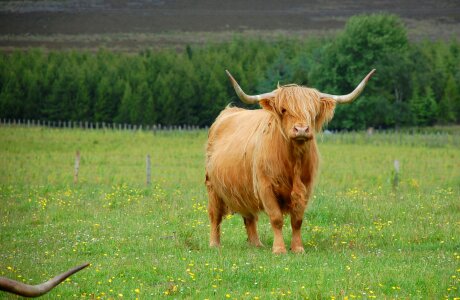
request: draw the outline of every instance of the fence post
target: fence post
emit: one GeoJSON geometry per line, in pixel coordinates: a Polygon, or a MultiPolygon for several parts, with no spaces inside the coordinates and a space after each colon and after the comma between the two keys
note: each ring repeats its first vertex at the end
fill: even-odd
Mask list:
{"type": "Polygon", "coordinates": [[[398,188],[399,180],[400,165],[399,160],[394,160],[394,171],[392,184],[393,186],[393,190],[396,190],[398,188]]]}
{"type": "Polygon", "coordinates": [[[78,150],[77,149],[75,161],[74,174],[74,184],[77,184],[78,182],[79,165],[80,163],[80,151],[78,150]]]}
{"type": "Polygon", "coordinates": [[[151,161],[149,153],[146,158],[146,184],[147,186],[150,185],[151,181],[151,161]]]}

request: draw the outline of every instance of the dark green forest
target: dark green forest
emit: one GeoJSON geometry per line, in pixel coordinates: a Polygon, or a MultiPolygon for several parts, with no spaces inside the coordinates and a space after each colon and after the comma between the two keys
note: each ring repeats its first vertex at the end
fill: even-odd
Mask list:
{"type": "Polygon", "coordinates": [[[96,53],[71,51],[47,51],[40,49],[0,54],[0,118],[19,119],[106,122],[126,123],[142,125],[210,125],[221,110],[230,103],[241,107],[225,74],[226,68],[232,73],[247,93],[254,94],[274,90],[278,84],[296,83],[316,88],[327,93],[348,94],[371,69],[378,69],[362,96],[355,103],[338,107],[333,121],[327,127],[332,129],[397,128],[407,126],[429,126],[437,124],[460,124],[460,44],[458,40],[410,42],[403,22],[396,16],[379,14],[356,16],[349,19],[344,29],[333,38],[312,38],[301,40],[297,38],[281,37],[270,41],[235,37],[231,42],[192,47],[188,46],[181,52],[166,49],[157,51],[147,49],[137,54],[128,54],[102,49],[96,53]]]}

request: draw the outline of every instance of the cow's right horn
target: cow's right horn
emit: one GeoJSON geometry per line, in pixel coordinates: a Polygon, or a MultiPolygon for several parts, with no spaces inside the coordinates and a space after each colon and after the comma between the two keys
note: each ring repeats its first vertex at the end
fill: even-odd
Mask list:
{"type": "Polygon", "coordinates": [[[6,278],[0,276],[0,290],[8,292],[25,297],[38,297],[46,293],[63,281],[70,276],[88,266],[89,266],[89,262],[84,264],[76,267],[53,278],[48,281],[38,285],[29,285],[6,278]]]}
{"type": "Polygon", "coordinates": [[[273,98],[276,94],[274,92],[266,93],[258,95],[247,95],[241,88],[237,82],[233,77],[227,69],[226,72],[233,86],[236,93],[241,101],[247,104],[255,104],[259,102],[260,100],[265,99],[273,98]]]}
{"type": "Polygon", "coordinates": [[[323,98],[331,98],[335,100],[337,104],[344,104],[353,102],[361,93],[364,89],[367,83],[370,78],[374,73],[377,70],[373,69],[360,83],[355,89],[354,91],[349,94],[345,95],[333,95],[324,93],[320,93],[320,97],[323,98]]]}

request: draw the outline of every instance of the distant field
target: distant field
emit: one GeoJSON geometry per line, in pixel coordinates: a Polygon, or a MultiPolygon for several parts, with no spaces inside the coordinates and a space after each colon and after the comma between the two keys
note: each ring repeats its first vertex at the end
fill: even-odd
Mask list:
{"type": "Polygon", "coordinates": [[[133,1],[56,1],[46,0],[44,1],[0,1],[0,49],[8,51],[33,47],[42,47],[48,49],[77,49],[94,50],[102,47],[120,51],[135,52],[145,48],[174,48],[183,49],[187,44],[200,45],[204,43],[228,41],[235,34],[252,37],[256,36],[267,39],[277,35],[300,37],[332,35],[338,30],[342,30],[348,18],[354,15],[386,12],[400,16],[407,26],[409,36],[412,40],[429,39],[448,39],[460,36],[460,5],[458,1],[443,0],[435,1],[425,0],[421,1],[409,0],[399,1],[397,5],[390,1],[340,1],[336,0],[320,1],[303,1],[299,0],[279,1],[272,0],[242,1],[216,1],[210,0],[188,1],[149,1],[145,0],[133,1]]]}
{"type": "MultiPolygon", "coordinates": [[[[230,216],[223,224],[222,250],[208,248],[207,196],[204,186],[204,145],[207,137],[205,131],[152,133],[143,132],[0,127],[0,275],[31,283],[37,283],[75,265],[88,261],[91,266],[77,274],[43,298],[120,299],[177,299],[372,299],[393,298],[452,299],[460,296],[460,152],[457,135],[434,135],[428,142],[410,134],[369,136],[365,134],[327,135],[318,137],[322,159],[321,174],[302,229],[306,254],[273,256],[270,248],[273,238],[267,216],[261,215],[259,230],[265,248],[257,249],[248,246],[242,220],[238,215],[230,216]],[[73,170],[76,149],[81,153],[79,184],[73,185],[73,170]],[[152,185],[145,186],[145,160],[148,153],[152,158],[152,185]],[[394,159],[400,160],[399,187],[392,188],[394,159]]],[[[291,239],[287,218],[284,233],[286,243],[291,239]]],[[[0,292],[0,299],[10,297],[0,292]]]]}

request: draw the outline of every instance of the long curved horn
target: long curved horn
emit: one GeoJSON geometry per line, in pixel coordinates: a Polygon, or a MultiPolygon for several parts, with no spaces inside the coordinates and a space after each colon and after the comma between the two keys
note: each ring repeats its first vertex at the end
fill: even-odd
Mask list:
{"type": "Polygon", "coordinates": [[[335,100],[337,104],[344,104],[353,102],[361,93],[364,89],[368,81],[375,72],[377,70],[373,69],[360,83],[355,89],[354,91],[349,94],[345,95],[333,95],[324,93],[320,93],[320,97],[323,98],[331,98],[335,100]]]}
{"type": "Polygon", "coordinates": [[[29,285],[6,278],[0,276],[0,290],[12,293],[18,295],[26,297],[38,297],[48,292],[53,288],[70,276],[79,271],[89,266],[89,263],[85,263],[59,275],[53,278],[48,281],[41,284],[35,285],[29,285]]]}
{"type": "Polygon", "coordinates": [[[233,77],[227,69],[226,72],[233,86],[236,93],[241,101],[247,104],[254,104],[259,102],[260,100],[265,99],[271,98],[275,96],[275,92],[266,93],[258,95],[246,95],[237,82],[233,77]]]}

